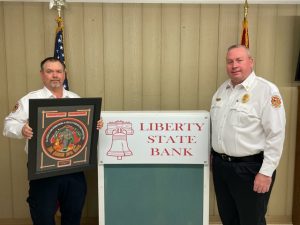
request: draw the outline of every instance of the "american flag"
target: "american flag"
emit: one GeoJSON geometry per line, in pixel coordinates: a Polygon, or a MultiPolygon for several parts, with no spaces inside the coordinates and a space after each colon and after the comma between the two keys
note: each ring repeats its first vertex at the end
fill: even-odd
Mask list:
{"type": "Polygon", "coordinates": [[[247,0],[245,0],[244,9],[244,17],[242,25],[243,30],[242,31],[241,40],[241,44],[248,48],[250,47],[249,41],[248,24],[247,16],[248,12],[248,4],[247,0]]]}
{"type": "MultiPolygon", "coordinates": [[[[64,46],[63,41],[63,19],[60,17],[58,17],[57,20],[56,19],[58,25],[56,31],[55,43],[54,56],[56,58],[63,62],[65,64],[64,46]]],[[[68,82],[67,77],[67,73],[65,73],[64,88],[67,90],[69,90],[68,82]]]]}
{"type": "Polygon", "coordinates": [[[241,44],[245,46],[247,48],[251,47],[250,46],[249,41],[248,24],[247,18],[244,18],[243,23],[243,29],[241,39],[241,44]]]}

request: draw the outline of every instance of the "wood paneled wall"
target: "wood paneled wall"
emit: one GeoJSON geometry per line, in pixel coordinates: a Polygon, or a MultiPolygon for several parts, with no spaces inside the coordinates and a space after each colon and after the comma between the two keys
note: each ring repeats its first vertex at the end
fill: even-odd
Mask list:
{"type": "MultiPolygon", "coordinates": [[[[104,110],[191,110],[198,109],[209,110],[212,96],[216,89],[227,77],[225,70],[225,54],[228,46],[239,42],[242,28],[243,5],[168,4],[116,4],[94,3],[69,3],[64,11],[65,29],[65,50],[70,89],[85,97],[100,96],[104,98],[104,110]]],[[[296,16],[300,17],[300,5],[250,5],[248,18],[249,22],[250,48],[256,62],[255,73],[272,81],[278,85],[283,96],[287,114],[287,132],[282,159],[278,169],[278,174],[269,205],[268,221],[291,222],[292,210],[294,164],[298,91],[293,81],[300,44],[300,24],[296,16]]],[[[47,3],[0,2],[0,97],[2,110],[0,112],[0,127],[3,128],[3,119],[10,111],[18,99],[29,91],[40,88],[39,63],[44,57],[53,55],[56,21],[56,10],[50,10],[47,3]]],[[[0,204],[0,224],[9,221],[12,225],[29,219],[29,214],[26,202],[28,187],[27,180],[26,155],[23,150],[25,142],[18,140],[10,140],[0,135],[0,173],[1,181],[0,204]]],[[[97,217],[97,173],[91,170],[87,175],[89,182],[89,191],[84,214],[85,219],[97,217]]],[[[211,183],[210,212],[212,220],[217,220],[218,216],[212,184],[211,183]]]]}

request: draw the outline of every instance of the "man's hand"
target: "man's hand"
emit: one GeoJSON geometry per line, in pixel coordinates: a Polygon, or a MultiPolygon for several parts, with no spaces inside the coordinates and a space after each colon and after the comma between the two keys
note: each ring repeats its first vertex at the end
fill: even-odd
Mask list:
{"type": "Polygon", "coordinates": [[[102,117],[101,119],[97,121],[97,130],[101,129],[103,126],[103,122],[102,117]]]}
{"type": "Polygon", "coordinates": [[[33,135],[32,129],[28,124],[27,122],[23,127],[22,129],[22,133],[23,137],[27,139],[31,139],[33,135]]]}
{"type": "Polygon", "coordinates": [[[254,183],[253,191],[259,193],[264,193],[268,192],[272,181],[272,177],[271,177],[258,173],[255,178],[254,183]]]}

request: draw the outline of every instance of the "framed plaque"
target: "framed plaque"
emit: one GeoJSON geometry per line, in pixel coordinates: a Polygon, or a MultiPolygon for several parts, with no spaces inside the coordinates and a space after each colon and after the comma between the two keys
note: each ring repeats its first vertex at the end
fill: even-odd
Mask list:
{"type": "Polygon", "coordinates": [[[72,173],[85,170],[85,169],[97,166],[97,153],[98,137],[97,122],[100,118],[101,106],[102,98],[64,98],[62,99],[29,99],[29,125],[33,130],[33,137],[29,140],[28,147],[28,179],[31,180],[72,173]]]}

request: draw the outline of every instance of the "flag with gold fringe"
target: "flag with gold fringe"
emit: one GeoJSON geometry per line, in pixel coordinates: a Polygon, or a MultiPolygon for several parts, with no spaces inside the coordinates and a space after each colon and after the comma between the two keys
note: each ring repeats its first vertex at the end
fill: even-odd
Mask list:
{"type": "Polygon", "coordinates": [[[242,29],[241,44],[242,45],[246,46],[248,49],[250,46],[249,41],[248,24],[247,16],[248,14],[248,4],[247,0],[246,0],[244,6],[244,17],[242,25],[242,29]]]}
{"type": "MultiPolygon", "coordinates": [[[[63,20],[61,16],[58,16],[56,20],[57,22],[56,34],[55,41],[54,57],[58,59],[65,64],[64,46],[64,41],[63,28],[64,30],[63,20]]],[[[69,90],[68,80],[67,77],[67,73],[65,73],[64,88],[67,90],[69,90]]]]}

